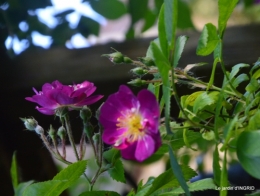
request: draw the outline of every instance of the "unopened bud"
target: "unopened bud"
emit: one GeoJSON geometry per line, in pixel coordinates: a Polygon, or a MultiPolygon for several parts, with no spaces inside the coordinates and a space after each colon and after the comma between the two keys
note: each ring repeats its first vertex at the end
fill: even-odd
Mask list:
{"type": "Polygon", "coordinates": [[[204,131],[206,132],[202,133],[202,137],[206,140],[210,140],[208,141],[213,140],[215,139],[215,133],[212,131],[204,131]]]}
{"type": "Polygon", "coordinates": [[[64,126],[63,126],[59,127],[59,128],[57,132],[57,135],[62,139],[64,139],[66,136],[66,128],[65,130],[64,126]]]}
{"type": "Polygon", "coordinates": [[[100,138],[100,133],[95,133],[97,134],[94,134],[92,138],[95,143],[98,143],[100,138]]]}
{"type": "Polygon", "coordinates": [[[132,59],[131,59],[128,57],[124,57],[123,59],[125,64],[126,62],[128,64],[133,63],[132,59]]]}
{"type": "Polygon", "coordinates": [[[93,135],[94,131],[94,129],[92,125],[90,124],[85,124],[84,127],[84,131],[88,137],[91,137],[93,135]]]}
{"type": "Polygon", "coordinates": [[[84,123],[85,122],[86,122],[91,118],[92,114],[91,110],[86,106],[84,106],[80,111],[80,116],[84,123]]]}
{"type": "Polygon", "coordinates": [[[148,57],[140,57],[138,58],[139,60],[140,61],[147,66],[155,66],[154,60],[152,58],[148,57]]]}
{"type": "Polygon", "coordinates": [[[38,122],[33,118],[27,118],[29,119],[25,118],[20,118],[24,123],[26,129],[32,131],[34,131],[38,124],[38,122]]]}
{"type": "Polygon", "coordinates": [[[105,56],[103,57],[108,57],[111,62],[118,64],[119,63],[123,63],[124,61],[124,57],[122,53],[120,52],[113,52],[115,53],[107,54],[103,54],[102,57],[105,56]]]}
{"type": "Polygon", "coordinates": [[[35,132],[40,135],[43,134],[44,134],[44,129],[39,125],[37,125],[35,129],[35,132]]]}
{"type": "Polygon", "coordinates": [[[131,69],[131,73],[132,72],[137,75],[140,76],[146,75],[145,74],[149,71],[147,70],[146,70],[140,67],[135,67],[137,68],[131,69]]]}
{"type": "Polygon", "coordinates": [[[145,80],[140,80],[142,79],[138,78],[133,80],[127,83],[134,86],[140,87],[147,84],[145,80]]]}
{"type": "Polygon", "coordinates": [[[56,136],[56,132],[54,128],[53,129],[52,125],[50,125],[50,128],[48,132],[49,136],[53,139],[51,140],[54,140],[56,136]]]}

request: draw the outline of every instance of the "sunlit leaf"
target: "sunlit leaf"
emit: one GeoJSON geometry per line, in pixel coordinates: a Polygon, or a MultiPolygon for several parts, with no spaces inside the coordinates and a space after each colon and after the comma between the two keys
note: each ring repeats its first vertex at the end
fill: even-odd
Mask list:
{"type": "MultiPolygon", "coordinates": [[[[207,179],[204,179],[188,184],[189,189],[191,192],[196,191],[201,191],[205,190],[214,189],[215,191],[216,186],[213,180],[214,179],[209,178],[205,178],[207,179]]],[[[160,194],[160,196],[171,196],[177,194],[177,195],[182,194],[184,193],[183,189],[180,187],[179,188],[172,190],[174,191],[168,191],[170,192],[160,194]]]]}
{"type": "Polygon", "coordinates": [[[165,27],[166,31],[166,36],[171,50],[172,48],[173,50],[174,44],[176,33],[178,13],[178,0],[164,0],[165,7],[163,8],[165,9],[164,14],[165,27]]]}
{"type": "Polygon", "coordinates": [[[218,26],[220,37],[223,38],[224,30],[225,32],[227,22],[235,7],[238,1],[239,0],[219,0],[218,3],[219,11],[218,26]]]}
{"type": "Polygon", "coordinates": [[[216,27],[213,24],[209,23],[205,25],[202,31],[196,51],[197,55],[205,56],[211,54],[215,49],[219,41],[219,40],[216,27]]]}
{"type": "Polygon", "coordinates": [[[48,181],[31,184],[31,185],[27,187],[23,193],[23,196],[35,195],[40,196],[58,196],[66,189],[74,183],[84,172],[86,168],[87,161],[85,160],[83,161],[79,161],[70,165],[57,174],[53,179],[48,181]]]}
{"type": "Polygon", "coordinates": [[[174,52],[174,61],[173,66],[176,67],[177,67],[179,60],[181,57],[182,53],[184,49],[184,47],[188,39],[188,37],[186,36],[179,36],[176,41],[176,44],[174,52]]]}

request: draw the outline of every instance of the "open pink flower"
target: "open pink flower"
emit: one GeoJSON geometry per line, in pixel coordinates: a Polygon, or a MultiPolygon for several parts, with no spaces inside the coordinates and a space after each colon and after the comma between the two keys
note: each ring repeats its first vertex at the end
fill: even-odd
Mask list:
{"type": "Polygon", "coordinates": [[[57,80],[51,83],[45,83],[42,87],[42,91],[37,91],[34,87],[33,90],[36,94],[31,97],[24,98],[29,101],[34,102],[40,105],[42,107],[36,107],[37,110],[42,113],[48,115],[53,115],[57,109],[62,107],[66,107],[70,110],[80,108],[85,105],[89,105],[94,103],[103,97],[102,95],[98,95],[90,96],[96,89],[93,83],[86,81],[80,84],[68,85],[64,85],[62,84],[57,80]]]}
{"type": "Polygon", "coordinates": [[[159,120],[160,112],[159,105],[153,93],[147,90],[141,90],[136,97],[132,92],[127,86],[122,85],[118,92],[109,96],[107,100],[101,108],[100,115],[100,122],[104,128],[104,132],[102,136],[103,141],[108,144],[112,145],[117,149],[121,150],[122,157],[126,159],[135,160],[140,162],[143,161],[149,157],[160,147],[161,143],[161,139],[159,131],[159,120]]]}

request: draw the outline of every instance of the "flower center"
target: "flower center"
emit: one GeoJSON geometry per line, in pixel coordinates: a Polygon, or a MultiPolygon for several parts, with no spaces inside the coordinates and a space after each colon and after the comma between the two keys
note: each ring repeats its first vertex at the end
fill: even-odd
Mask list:
{"type": "Polygon", "coordinates": [[[140,114],[136,113],[131,113],[127,115],[122,117],[122,116],[117,119],[118,123],[115,125],[119,128],[127,128],[127,130],[124,134],[123,136],[126,137],[128,142],[133,142],[137,140],[142,137],[145,133],[144,131],[144,127],[142,123],[142,119],[140,115],[140,114]]]}

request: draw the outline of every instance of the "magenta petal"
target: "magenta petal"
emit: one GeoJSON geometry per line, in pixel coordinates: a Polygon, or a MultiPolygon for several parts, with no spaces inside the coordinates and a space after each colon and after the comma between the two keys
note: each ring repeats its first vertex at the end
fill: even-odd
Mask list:
{"type": "Polygon", "coordinates": [[[97,88],[92,85],[88,85],[90,86],[80,88],[76,90],[71,93],[70,97],[74,97],[78,96],[82,94],[86,94],[86,96],[88,96],[92,94],[96,89],[97,88]]]}
{"type": "Polygon", "coordinates": [[[50,97],[50,98],[55,100],[58,104],[59,102],[59,105],[66,105],[73,104],[74,100],[73,102],[73,98],[68,97],[67,94],[64,93],[58,90],[52,90],[54,91],[50,91],[48,97],[50,97]]]}
{"type": "Polygon", "coordinates": [[[46,108],[42,108],[36,107],[37,110],[42,113],[46,115],[53,115],[55,112],[55,110],[50,109],[46,108]]]}
{"type": "Polygon", "coordinates": [[[102,98],[104,96],[102,95],[93,95],[95,96],[88,97],[86,98],[82,101],[75,104],[77,106],[90,105],[96,102],[102,98]]]}
{"type": "Polygon", "coordinates": [[[149,110],[149,115],[153,115],[153,117],[159,117],[160,113],[160,110],[159,105],[154,94],[151,92],[147,90],[141,90],[138,94],[137,96],[140,103],[140,111],[142,114],[146,114],[149,110]]]}
{"type": "Polygon", "coordinates": [[[25,99],[29,101],[35,102],[39,104],[41,106],[51,108],[56,108],[58,106],[57,102],[56,102],[53,100],[52,100],[45,96],[41,95],[34,95],[34,96],[30,98],[31,97],[26,97],[25,99]]]}
{"type": "Polygon", "coordinates": [[[147,135],[147,136],[144,137],[146,138],[137,141],[137,145],[135,153],[135,157],[137,161],[141,162],[143,161],[152,155],[155,151],[155,142],[152,137],[147,135]]]}
{"type": "Polygon", "coordinates": [[[118,139],[120,137],[128,130],[124,129],[119,129],[115,131],[114,129],[105,129],[103,134],[102,137],[103,141],[107,144],[114,145],[115,143],[118,139]]]}
{"type": "Polygon", "coordinates": [[[121,154],[124,159],[131,160],[136,160],[135,155],[136,148],[137,144],[137,142],[133,142],[135,143],[132,143],[129,147],[122,150],[121,149],[121,154]]]}

